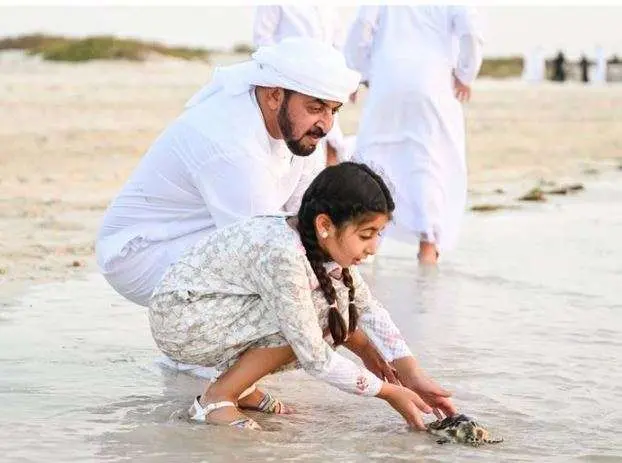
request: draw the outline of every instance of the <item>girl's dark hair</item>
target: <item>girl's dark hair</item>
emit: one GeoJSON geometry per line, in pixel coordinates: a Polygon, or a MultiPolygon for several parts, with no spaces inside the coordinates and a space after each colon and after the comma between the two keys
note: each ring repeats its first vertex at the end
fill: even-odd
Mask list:
{"type": "Polygon", "coordinates": [[[349,290],[348,325],[347,329],[343,318],[337,309],[337,296],[331,280],[323,264],[331,259],[320,247],[315,228],[315,218],[320,214],[327,214],[335,226],[340,229],[348,223],[361,223],[379,213],[391,216],[395,206],[389,190],[383,180],[366,165],[352,162],[345,162],[325,168],[313,181],[304,194],[298,214],[297,227],[310,264],[319,282],[326,300],[330,306],[328,317],[330,331],[335,345],[341,345],[356,328],[358,319],[358,313],[354,304],[355,294],[352,277],[347,267],[342,270],[342,280],[349,290]]]}

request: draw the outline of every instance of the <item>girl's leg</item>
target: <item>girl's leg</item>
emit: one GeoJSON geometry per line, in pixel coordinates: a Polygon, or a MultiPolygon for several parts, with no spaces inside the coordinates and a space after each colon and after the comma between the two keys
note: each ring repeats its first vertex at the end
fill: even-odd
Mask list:
{"type": "MultiPolygon", "coordinates": [[[[268,374],[295,360],[295,356],[290,346],[269,348],[254,348],[247,350],[233,366],[226,371],[213,383],[207,388],[201,397],[199,402],[202,407],[210,403],[230,401],[236,404],[241,393],[268,374]]],[[[226,407],[212,411],[209,415],[209,421],[216,424],[226,424],[246,417],[235,407],[226,407]]]]}

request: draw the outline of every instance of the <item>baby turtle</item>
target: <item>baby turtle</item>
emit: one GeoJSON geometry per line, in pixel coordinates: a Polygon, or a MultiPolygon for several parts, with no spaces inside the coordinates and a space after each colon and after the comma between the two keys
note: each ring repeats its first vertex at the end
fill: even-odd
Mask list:
{"type": "Polygon", "coordinates": [[[428,432],[440,438],[436,441],[439,445],[451,442],[458,443],[463,443],[477,447],[484,443],[491,444],[503,442],[503,438],[495,438],[491,437],[486,429],[472,419],[462,414],[456,414],[456,415],[432,422],[426,426],[428,432]]]}

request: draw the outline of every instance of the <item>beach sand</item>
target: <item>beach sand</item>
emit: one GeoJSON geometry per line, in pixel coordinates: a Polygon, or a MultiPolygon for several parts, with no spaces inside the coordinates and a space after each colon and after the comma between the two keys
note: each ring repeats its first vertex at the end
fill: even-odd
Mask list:
{"type": "MultiPolygon", "coordinates": [[[[384,241],[381,257],[362,270],[375,295],[385,304],[421,365],[452,392],[459,410],[478,419],[506,442],[494,447],[439,446],[425,433],[408,433],[401,418],[381,401],[345,394],[300,372],[269,376],[260,384],[301,412],[291,416],[254,416],[269,432],[255,434],[190,424],[185,419],[190,400],[204,388],[204,381],[161,368],[153,361],[161,355],[152,340],[145,312],[115,293],[97,271],[92,247],[103,212],[152,141],[181,110],[185,101],[209,78],[210,68],[204,64],[166,60],[137,64],[128,63],[48,64],[16,54],[0,54],[0,353],[0,453],[3,461],[225,461],[412,461],[622,461],[619,422],[622,386],[622,307],[619,296],[622,203],[622,86],[528,85],[519,82],[479,81],[467,110],[471,205],[504,204],[520,208],[490,213],[467,212],[459,245],[437,269],[416,266],[416,246],[384,241]],[[543,181],[585,183],[585,190],[573,195],[550,197],[547,203],[519,202],[516,198],[543,181]]],[[[345,108],[342,120],[345,133],[355,131],[361,106],[345,108]]]]}
{"type": "MultiPolygon", "coordinates": [[[[14,53],[2,53],[0,57],[0,277],[4,295],[33,282],[57,281],[95,270],[94,242],[99,222],[106,207],[157,135],[179,114],[185,101],[209,79],[212,67],[204,63],[162,59],[139,64],[126,62],[94,62],[83,64],[49,63],[14,53]]],[[[532,86],[516,81],[482,81],[476,83],[472,102],[467,107],[469,185],[471,201],[498,188],[506,192],[506,203],[543,179],[553,181],[580,180],[582,176],[597,174],[592,170],[617,169],[622,160],[622,86],[586,87],[577,84],[532,86]]],[[[358,104],[346,106],[341,118],[345,134],[355,134],[364,94],[358,104]]],[[[217,63],[234,62],[242,57],[223,56],[215,58],[217,63]]]]}

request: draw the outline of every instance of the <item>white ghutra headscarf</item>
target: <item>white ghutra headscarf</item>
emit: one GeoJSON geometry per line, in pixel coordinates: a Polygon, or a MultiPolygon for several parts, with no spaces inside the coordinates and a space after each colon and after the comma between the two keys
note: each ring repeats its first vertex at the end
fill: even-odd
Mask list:
{"type": "Polygon", "coordinates": [[[189,108],[204,102],[213,94],[222,91],[235,95],[248,91],[252,86],[275,87],[284,88],[321,99],[345,103],[358,86],[360,81],[360,74],[348,68],[343,55],[331,46],[316,39],[302,37],[288,38],[275,45],[262,47],[252,54],[252,60],[229,66],[216,68],[212,80],[200,90],[184,106],[189,108]]]}

